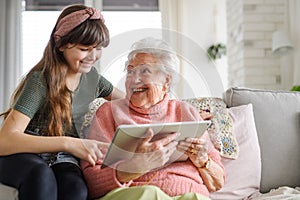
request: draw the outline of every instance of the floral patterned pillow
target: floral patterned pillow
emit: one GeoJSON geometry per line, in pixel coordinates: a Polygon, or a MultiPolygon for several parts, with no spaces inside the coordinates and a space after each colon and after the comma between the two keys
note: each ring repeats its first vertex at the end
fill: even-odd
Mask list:
{"type": "Polygon", "coordinates": [[[80,134],[78,135],[82,138],[86,138],[86,135],[90,126],[90,124],[93,118],[96,111],[103,103],[107,101],[103,98],[97,98],[91,102],[89,106],[89,111],[86,113],[84,117],[84,121],[81,127],[80,134]]]}
{"type": "Polygon", "coordinates": [[[233,132],[233,126],[232,128],[233,123],[228,111],[224,102],[221,98],[209,97],[205,97],[201,98],[196,98],[182,99],[197,108],[202,118],[211,120],[212,124],[208,130],[211,139],[216,148],[220,150],[221,156],[232,159],[237,159],[239,150],[238,144],[233,132]]]}

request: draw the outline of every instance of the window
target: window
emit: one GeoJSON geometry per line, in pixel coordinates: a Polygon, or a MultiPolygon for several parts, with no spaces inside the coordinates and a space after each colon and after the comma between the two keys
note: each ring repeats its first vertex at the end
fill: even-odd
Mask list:
{"type": "MultiPolygon", "coordinates": [[[[158,11],[158,0],[102,0],[102,4],[104,12],[105,11],[158,11]]],[[[47,11],[52,10],[60,10],[64,8],[66,6],[72,4],[84,4],[85,0],[50,0],[52,1],[46,0],[25,0],[26,2],[26,8],[24,8],[28,11],[47,10],[47,11]]]]}
{"type": "Polygon", "coordinates": [[[84,4],[84,0],[46,0],[25,0],[26,3],[25,8],[28,11],[52,11],[57,10],[57,11],[61,10],[66,6],[70,4],[84,4]]]}
{"type": "Polygon", "coordinates": [[[56,11],[23,11],[22,16],[22,73],[24,74],[36,64],[41,58],[43,54],[44,48],[45,48],[50,37],[51,32],[55,24],[57,18],[60,12],[56,11]]]}
{"type": "MultiPolygon", "coordinates": [[[[23,37],[22,41],[23,51],[22,57],[23,69],[22,73],[24,74],[36,64],[41,58],[53,28],[60,13],[62,8],[66,6],[66,3],[74,2],[74,0],[55,0],[56,4],[45,4],[53,1],[39,0],[26,0],[26,3],[31,2],[31,7],[28,5],[24,5],[25,8],[22,14],[22,23],[23,37]],[[61,4],[57,4],[58,1],[61,4]]],[[[112,11],[108,9],[102,12],[105,18],[105,22],[110,31],[111,38],[117,35],[131,30],[145,28],[161,28],[161,15],[158,9],[154,9],[154,4],[150,4],[155,11],[112,11]]],[[[109,69],[105,74],[109,73],[109,78],[113,84],[120,78],[111,76],[118,76],[117,73],[112,73],[109,69]]],[[[110,0],[106,2],[117,2],[110,0]]],[[[107,7],[112,8],[110,4],[107,7]]],[[[133,2],[128,0],[127,0],[127,2],[133,2]]],[[[139,1],[144,2],[148,1],[139,1]]]]}
{"type": "Polygon", "coordinates": [[[148,11],[158,11],[158,0],[103,0],[103,10],[106,11],[148,11]]]}

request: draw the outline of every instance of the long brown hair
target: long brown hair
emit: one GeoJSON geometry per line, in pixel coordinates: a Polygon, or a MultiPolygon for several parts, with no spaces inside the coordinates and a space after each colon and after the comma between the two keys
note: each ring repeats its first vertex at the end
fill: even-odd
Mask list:
{"type": "MultiPolygon", "coordinates": [[[[64,128],[70,129],[72,125],[72,118],[71,114],[72,110],[71,101],[71,93],[67,87],[65,79],[68,69],[68,64],[59,48],[69,43],[74,45],[79,44],[88,46],[93,45],[107,47],[109,43],[109,32],[103,21],[100,19],[89,19],[85,21],[55,42],[54,34],[58,23],[62,18],[76,11],[86,9],[87,7],[83,5],[71,5],[64,9],[58,18],[55,26],[51,34],[50,39],[44,51],[43,57],[41,59],[28,73],[23,79],[13,94],[11,102],[15,102],[22,90],[27,79],[36,71],[40,71],[46,83],[47,91],[47,95],[45,101],[45,107],[47,108],[48,116],[47,135],[52,136],[60,136],[64,135],[64,128]]],[[[11,110],[10,107],[7,111],[1,114],[5,119],[11,110]]]]}

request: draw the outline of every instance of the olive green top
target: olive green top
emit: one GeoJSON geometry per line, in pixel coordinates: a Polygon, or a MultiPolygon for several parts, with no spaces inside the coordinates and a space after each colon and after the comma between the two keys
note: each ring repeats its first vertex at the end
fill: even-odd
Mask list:
{"type": "MultiPolygon", "coordinates": [[[[45,80],[41,72],[34,72],[28,79],[25,84],[23,89],[20,94],[13,106],[13,109],[17,110],[22,113],[29,117],[31,120],[29,124],[26,129],[26,132],[30,132],[39,135],[45,135],[45,132],[47,124],[47,108],[45,108],[45,98],[47,98],[47,89],[45,80]]],[[[96,68],[93,67],[89,73],[82,74],[79,86],[72,94],[72,120],[73,126],[72,130],[65,131],[65,135],[69,136],[78,137],[78,133],[81,127],[83,121],[84,115],[88,110],[89,104],[97,97],[104,97],[109,96],[113,89],[113,85],[106,79],[97,72],[96,68]]]]}

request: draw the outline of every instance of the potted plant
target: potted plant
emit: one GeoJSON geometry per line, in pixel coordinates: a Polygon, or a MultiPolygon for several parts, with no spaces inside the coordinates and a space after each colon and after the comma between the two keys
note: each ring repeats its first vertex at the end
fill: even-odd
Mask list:
{"type": "Polygon", "coordinates": [[[207,50],[208,57],[212,60],[220,59],[222,56],[226,55],[226,47],[225,45],[221,43],[216,43],[218,44],[214,44],[210,46],[207,50]]]}
{"type": "Polygon", "coordinates": [[[296,85],[292,87],[291,91],[300,91],[300,85],[296,85]]]}

